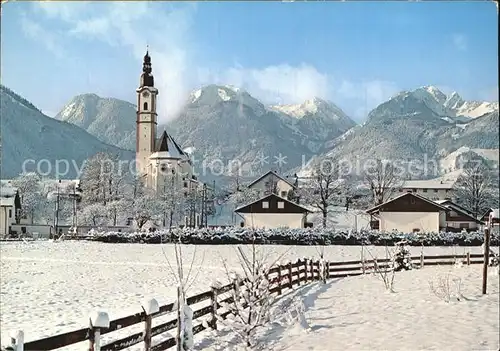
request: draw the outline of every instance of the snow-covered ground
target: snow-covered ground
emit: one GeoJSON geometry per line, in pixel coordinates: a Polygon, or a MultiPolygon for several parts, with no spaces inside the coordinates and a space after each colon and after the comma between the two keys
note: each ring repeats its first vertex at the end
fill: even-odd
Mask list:
{"type": "MultiPolygon", "coordinates": [[[[30,242],[0,242],[1,278],[0,318],[2,343],[7,342],[8,332],[14,329],[23,329],[27,341],[88,326],[88,315],[97,309],[105,309],[113,320],[142,310],[140,304],[144,298],[154,297],[162,304],[173,302],[175,295],[176,284],[171,274],[167,261],[174,265],[174,253],[172,245],[114,244],[69,241],[65,242],[30,242]]],[[[234,268],[239,267],[235,246],[183,246],[184,254],[188,267],[194,255],[192,276],[196,278],[187,295],[207,290],[213,281],[227,282],[222,260],[227,260],[228,266],[234,268]]],[[[335,296],[334,305],[355,304],[354,300],[364,299],[382,301],[386,298],[384,294],[367,298],[369,292],[353,290],[355,284],[368,284],[366,289],[378,289],[366,280],[362,283],[356,283],[356,277],[334,283],[328,291],[335,296]]],[[[263,246],[262,250],[268,253],[270,262],[281,256],[280,261],[295,260],[300,257],[318,257],[317,248],[300,246],[263,246]]],[[[325,249],[326,259],[330,261],[356,260],[360,258],[360,246],[330,246],[325,249]]],[[[466,252],[481,253],[481,247],[426,247],[423,252],[430,255],[445,254],[462,254],[466,252]]],[[[424,290],[428,288],[426,284],[414,285],[408,277],[408,287],[402,278],[399,288],[405,291],[418,287],[424,290]]],[[[361,306],[356,308],[359,318],[378,320],[369,309],[364,314],[361,306]]],[[[375,255],[385,256],[383,247],[370,247],[370,251],[375,255]]],[[[412,247],[412,255],[419,255],[421,248],[412,247]]],[[[203,337],[202,333],[194,338],[198,340],[203,337]]],[[[429,275],[434,271],[429,266],[429,275]]],[[[465,306],[476,302],[465,302],[465,306]]],[[[338,311],[332,310],[335,315],[339,315],[338,311]]],[[[425,273],[415,272],[416,276],[425,273]]],[[[498,313],[498,298],[496,309],[498,313]]]]}
{"type": "MultiPolygon", "coordinates": [[[[498,350],[500,346],[499,337],[499,278],[497,269],[491,269],[487,296],[481,294],[481,284],[482,270],[480,265],[456,267],[428,267],[424,269],[397,273],[395,280],[394,293],[387,292],[383,283],[378,276],[370,275],[331,280],[327,284],[315,283],[298,289],[291,294],[301,297],[306,307],[305,317],[309,325],[309,331],[298,325],[273,326],[261,335],[261,349],[272,350],[390,350],[498,350]],[[461,301],[454,299],[448,303],[436,296],[429,287],[429,282],[435,283],[448,276],[452,289],[452,296],[459,291],[453,288],[453,279],[461,279],[461,301]]],[[[223,349],[227,340],[231,341],[231,335],[211,332],[198,345],[200,349],[208,350],[223,349]]],[[[226,349],[239,349],[230,345],[226,349]]]]}

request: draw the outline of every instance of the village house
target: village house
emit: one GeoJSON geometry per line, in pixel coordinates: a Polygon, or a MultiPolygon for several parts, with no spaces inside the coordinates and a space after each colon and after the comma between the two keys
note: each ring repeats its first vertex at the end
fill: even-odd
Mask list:
{"type": "Polygon", "coordinates": [[[253,181],[247,187],[257,191],[260,196],[264,196],[273,193],[278,195],[283,198],[287,198],[290,192],[296,189],[296,185],[291,181],[285,177],[278,174],[275,171],[271,170],[269,171],[253,181]]]}
{"type": "Polygon", "coordinates": [[[400,193],[404,193],[409,192],[414,193],[434,201],[439,200],[453,200],[453,188],[456,181],[451,180],[433,179],[428,180],[406,180],[402,186],[399,190],[400,193]]]}
{"type": "Polygon", "coordinates": [[[395,230],[406,233],[417,232],[438,232],[446,227],[446,214],[449,210],[448,208],[424,197],[412,192],[408,192],[377,206],[370,208],[366,212],[371,215],[371,228],[383,231],[390,231],[395,230]]]}
{"type": "Polygon", "coordinates": [[[264,228],[268,229],[277,228],[304,228],[309,225],[307,222],[307,214],[312,212],[306,208],[275,194],[270,194],[262,198],[249,204],[244,205],[236,209],[235,212],[242,217],[243,221],[241,225],[245,227],[256,228],[264,228]]]}
{"type": "Polygon", "coordinates": [[[16,188],[12,187],[11,185],[4,181],[0,185],[0,237],[5,237],[9,235],[12,231],[12,226],[16,224],[19,219],[19,217],[21,206],[19,195],[16,188]]]}
{"type": "Polygon", "coordinates": [[[475,218],[471,212],[465,208],[455,203],[450,200],[437,200],[435,202],[448,208],[450,210],[446,214],[446,227],[443,229],[448,232],[458,232],[464,230],[469,231],[473,231],[480,230],[485,221],[475,218]]]}

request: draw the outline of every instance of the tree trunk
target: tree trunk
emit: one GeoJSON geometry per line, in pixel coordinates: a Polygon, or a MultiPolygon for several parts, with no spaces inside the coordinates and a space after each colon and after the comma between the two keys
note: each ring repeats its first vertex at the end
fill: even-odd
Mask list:
{"type": "Polygon", "coordinates": [[[322,215],[322,222],[323,228],[326,228],[327,222],[327,212],[328,211],[324,210],[322,212],[323,217],[322,215]]]}

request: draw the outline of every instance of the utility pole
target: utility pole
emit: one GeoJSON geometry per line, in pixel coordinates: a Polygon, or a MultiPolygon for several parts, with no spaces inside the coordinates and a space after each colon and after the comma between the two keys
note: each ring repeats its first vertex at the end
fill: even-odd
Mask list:
{"type": "Polygon", "coordinates": [[[76,219],[77,208],[76,203],[76,182],[73,182],[73,222],[73,234],[76,235],[77,226],[76,219]]]}
{"type": "Polygon", "coordinates": [[[494,214],[490,213],[488,221],[488,224],[484,231],[484,256],[483,271],[482,292],[483,295],[487,293],[487,283],[488,269],[489,262],[490,240],[490,236],[491,224],[493,216],[493,215],[494,214]]]}
{"type": "Polygon", "coordinates": [[[59,189],[60,191],[60,185],[61,181],[59,178],[58,183],[56,183],[57,189],[56,207],[55,216],[55,235],[58,235],[59,215],[60,199],[60,194],[59,189]]]}
{"type": "Polygon", "coordinates": [[[205,206],[205,191],[206,187],[205,184],[203,184],[201,200],[201,213],[200,224],[199,222],[201,228],[202,227],[204,226],[205,206]]]}
{"type": "Polygon", "coordinates": [[[170,211],[169,228],[169,232],[171,232],[172,227],[173,223],[174,207],[175,205],[174,200],[174,196],[178,196],[180,191],[178,188],[174,190],[174,182],[175,178],[174,177],[175,172],[176,171],[172,170],[171,180],[171,204],[170,211]],[[175,194],[174,192],[175,190],[175,194]]]}
{"type": "MultiPolygon", "coordinates": [[[[167,201],[166,190],[166,180],[167,179],[163,178],[163,195],[165,202],[167,201]]],[[[163,227],[167,226],[166,225],[166,211],[164,211],[163,216],[163,227]]]]}

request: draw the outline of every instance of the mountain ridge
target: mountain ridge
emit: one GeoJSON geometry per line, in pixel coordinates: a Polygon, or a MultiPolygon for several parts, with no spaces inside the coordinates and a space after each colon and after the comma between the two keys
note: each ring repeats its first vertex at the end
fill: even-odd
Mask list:
{"type": "Polygon", "coordinates": [[[6,87],[0,85],[0,99],[2,142],[1,157],[2,161],[1,178],[11,178],[16,176],[24,170],[29,171],[38,171],[54,177],[57,170],[57,164],[65,166],[59,168],[59,177],[64,178],[75,178],[78,174],[78,170],[87,158],[101,151],[115,154],[124,160],[133,160],[133,153],[102,142],[85,130],[67,122],[57,120],[43,114],[39,109],[22,97],[6,87]],[[66,161],[69,167],[66,171],[66,161]]]}

